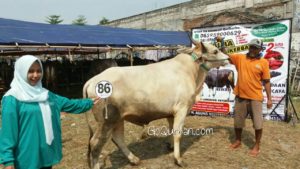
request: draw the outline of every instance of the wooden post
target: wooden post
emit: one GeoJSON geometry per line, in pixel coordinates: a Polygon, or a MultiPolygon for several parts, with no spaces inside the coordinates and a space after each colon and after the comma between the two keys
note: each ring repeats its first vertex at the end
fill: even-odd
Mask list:
{"type": "Polygon", "coordinates": [[[297,74],[297,73],[299,65],[299,60],[298,59],[294,60],[296,61],[296,66],[293,78],[291,86],[291,93],[294,92],[295,78],[296,80],[297,74]]]}
{"type": "Polygon", "coordinates": [[[129,49],[130,61],[130,65],[133,66],[133,49],[130,45],[126,45],[129,49]]]}

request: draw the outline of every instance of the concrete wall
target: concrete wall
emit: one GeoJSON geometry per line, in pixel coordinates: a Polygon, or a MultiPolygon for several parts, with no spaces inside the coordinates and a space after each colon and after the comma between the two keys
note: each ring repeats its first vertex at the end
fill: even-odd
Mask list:
{"type": "Polygon", "coordinates": [[[300,0],[194,0],[190,1],[167,7],[120,19],[111,21],[108,25],[116,27],[133,28],[137,29],[158,30],[188,31],[189,31],[193,28],[198,27],[220,25],[241,23],[254,22],[262,22],[270,20],[293,18],[292,23],[292,49],[300,51],[299,43],[300,23],[300,0]]]}
{"type": "Polygon", "coordinates": [[[294,13],[293,22],[294,31],[296,32],[300,32],[300,0],[295,0],[294,3],[294,11],[293,9],[294,13]]]}
{"type": "Polygon", "coordinates": [[[178,30],[185,31],[190,29],[195,26],[199,27],[206,23],[201,20],[206,20],[211,19],[218,15],[230,12],[232,15],[227,19],[222,17],[223,24],[237,23],[237,21],[244,22],[259,21],[269,19],[274,19],[293,18],[293,7],[295,2],[292,0],[194,0],[192,1],[186,2],[172,6],[155,10],[148,12],[112,21],[108,25],[117,27],[121,27],[154,30],[178,30]]]}
{"type": "Polygon", "coordinates": [[[294,51],[300,51],[300,32],[296,32],[298,33],[293,33],[292,35],[291,46],[291,50],[294,51]]]}

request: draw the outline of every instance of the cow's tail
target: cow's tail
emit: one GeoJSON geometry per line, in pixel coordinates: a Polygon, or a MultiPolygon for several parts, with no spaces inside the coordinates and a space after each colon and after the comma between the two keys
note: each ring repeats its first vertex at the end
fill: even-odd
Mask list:
{"type": "Polygon", "coordinates": [[[83,90],[83,98],[87,98],[88,97],[87,88],[89,87],[89,83],[87,81],[84,85],[83,90]]]}
{"type": "MultiPolygon", "coordinates": [[[[86,121],[88,125],[89,131],[90,137],[89,135],[89,140],[90,140],[93,134],[93,131],[91,126],[88,120],[88,113],[92,111],[90,110],[85,113],[86,121]]],[[[88,98],[87,88],[89,87],[88,83],[86,83],[83,88],[83,98],[88,98]]]]}
{"type": "MultiPolygon", "coordinates": [[[[92,111],[90,110],[85,113],[86,121],[86,122],[88,126],[89,132],[88,147],[87,156],[87,160],[89,167],[90,169],[91,167],[90,158],[91,148],[90,141],[93,135],[93,131],[90,123],[89,122],[88,114],[89,114],[91,113],[88,113],[92,111]]],[[[86,83],[83,88],[83,98],[88,98],[87,88],[90,86],[88,85],[90,84],[86,83]]]]}
{"type": "Polygon", "coordinates": [[[91,126],[88,121],[88,117],[87,113],[89,112],[84,113],[86,114],[85,117],[86,115],[86,120],[88,125],[89,133],[88,146],[87,157],[87,161],[90,169],[91,167],[91,161],[90,157],[92,156],[90,156],[91,150],[91,146],[90,142],[93,135],[93,131],[91,126]]]}

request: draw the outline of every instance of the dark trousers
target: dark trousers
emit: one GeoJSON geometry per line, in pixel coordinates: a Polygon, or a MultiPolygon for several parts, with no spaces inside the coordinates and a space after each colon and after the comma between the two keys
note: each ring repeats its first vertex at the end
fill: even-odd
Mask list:
{"type": "Polygon", "coordinates": [[[40,169],[52,169],[52,166],[48,167],[43,167],[40,169]]]}

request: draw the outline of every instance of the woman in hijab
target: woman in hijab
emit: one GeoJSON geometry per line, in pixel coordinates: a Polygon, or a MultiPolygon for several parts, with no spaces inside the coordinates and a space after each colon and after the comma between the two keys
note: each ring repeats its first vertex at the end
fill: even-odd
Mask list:
{"type": "Polygon", "coordinates": [[[26,55],[21,57],[16,61],[15,66],[14,77],[11,83],[11,89],[2,97],[2,127],[0,130],[0,164],[4,165],[5,169],[51,169],[52,166],[60,162],[62,158],[62,144],[61,131],[60,112],[68,112],[78,114],[89,110],[95,104],[99,101],[99,97],[93,100],[89,99],[69,99],[53,93],[42,87],[41,78],[42,80],[43,72],[41,60],[31,55],[26,55]]]}

